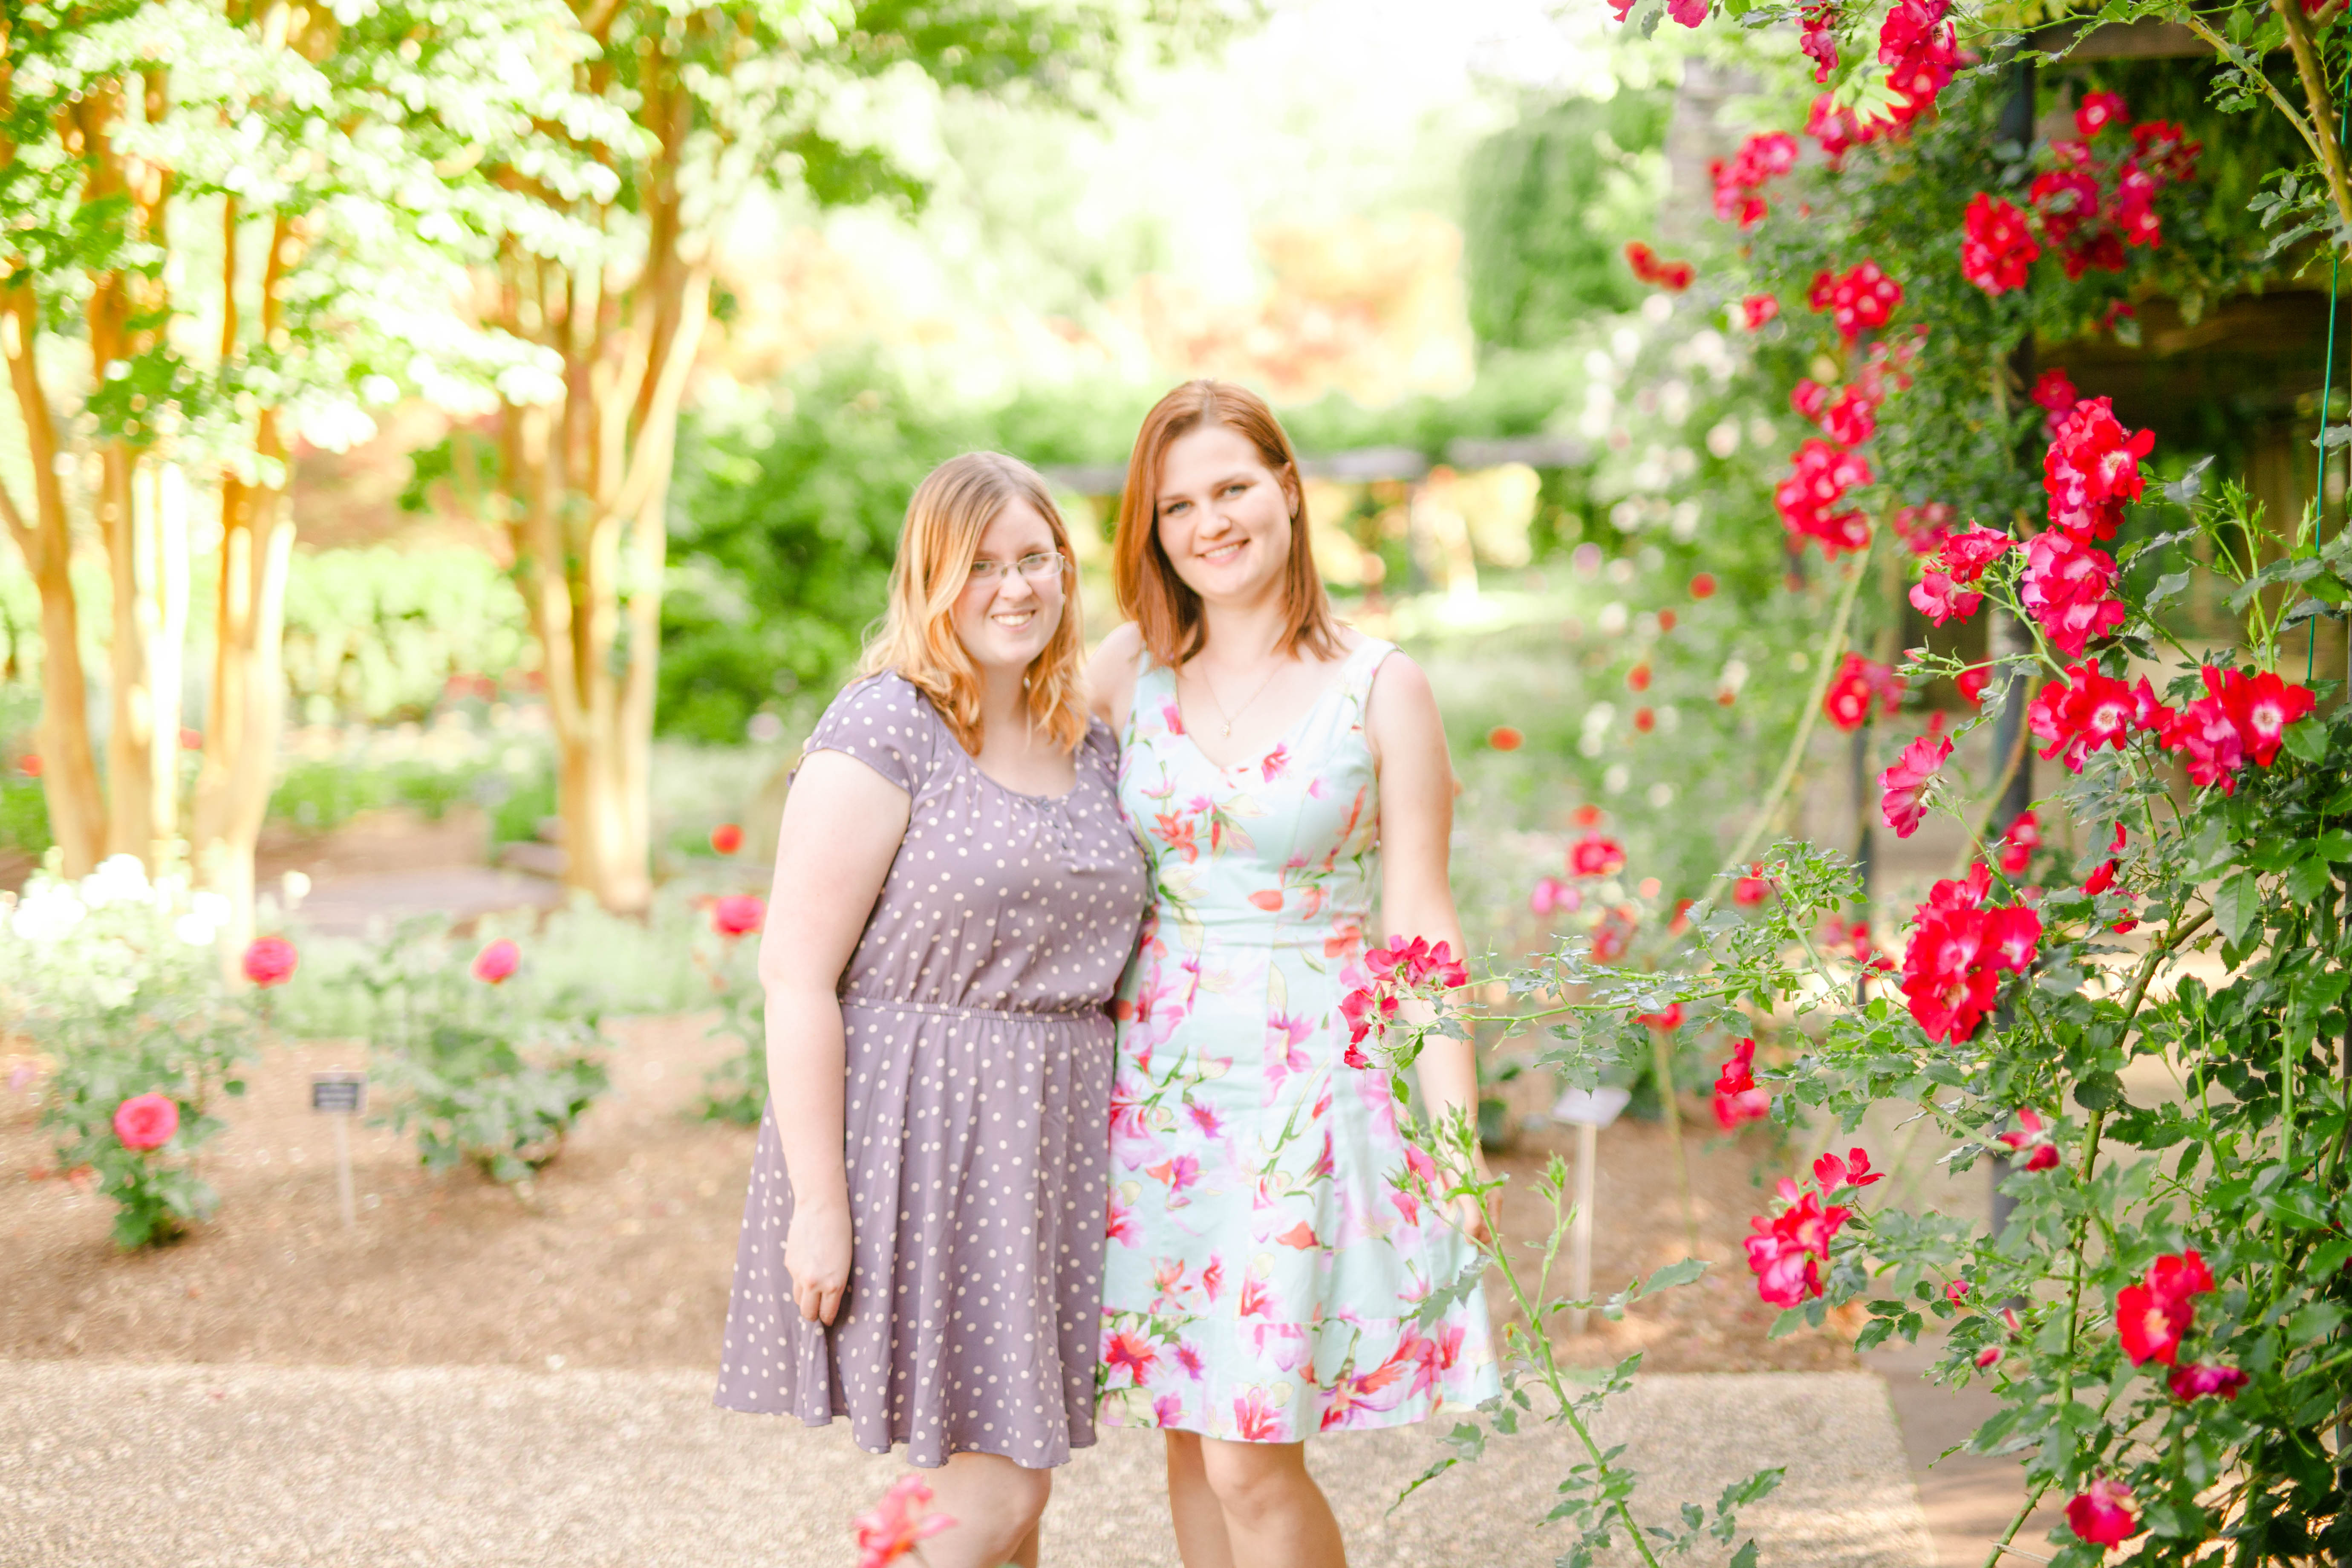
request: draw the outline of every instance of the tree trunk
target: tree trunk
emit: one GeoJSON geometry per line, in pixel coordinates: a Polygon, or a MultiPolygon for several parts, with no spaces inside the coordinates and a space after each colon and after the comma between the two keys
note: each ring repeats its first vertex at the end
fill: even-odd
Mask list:
{"type": "Polygon", "coordinates": [[[177,835],[177,759],[181,710],[181,668],[188,585],[185,493],[176,469],[144,460],[127,443],[114,442],[103,448],[97,519],[108,558],[111,591],[110,723],[108,738],[107,853],[134,855],[153,870],[167,854],[177,835]]]}
{"type": "MultiPolygon", "coordinates": [[[[222,934],[225,957],[240,953],[255,933],[255,852],[274,782],[286,698],[282,657],[284,596],[296,528],[284,495],[287,457],[276,408],[263,407],[255,415],[253,448],[259,482],[248,483],[234,469],[222,475],[220,568],[215,611],[215,653],[204,751],[192,812],[194,869],[201,884],[230,900],[231,916],[222,934]]],[[[265,342],[282,322],[283,277],[300,256],[303,241],[281,212],[272,221],[263,273],[257,328],[265,342]]],[[[224,203],[221,357],[226,363],[237,351],[239,328],[236,290],[240,207],[232,197],[224,203]]]]}
{"type": "MultiPolygon", "coordinates": [[[[112,592],[110,727],[108,738],[107,852],[134,855],[153,870],[177,837],[177,753],[180,726],[180,668],[186,599],[185,491],[176,475],[151,468],[143,458],[151,437],[135,399],[120,433],[101,443],[96,521],[108,558],[112,592]]],[[[72,110],[89,169],[84,195],[89,203],[123,203],[127,237],[160,247],[166,244],[165,212],[171,184],[168,170],[122,154],[114,135],[134,100],[117,85],[87,92],[72,110]]],[[[95,275],[86,314],[94,386],[102,386],[150,346],[170,301],[159,276],[120,268],[95,275]]],[[[169,108],[164,72],[143,72],[136,101],[145,123],[160,124],[169,108]]]]}
{"type": "Polygon", "coordinates": [[[34,493],[32,520],[27,523],[11,500],[5,503],[8,527],[36,583],[40,603],[43,646],[42,705],[37,741],[51,833],[61,856],[63,875],[79,878],[94,868],[104,847],[104,805],[89,725],[87,683],[81,662],[79,608],[70,574],[72,541],[58,465],[59,451],[57,430],[35,359],[39,302],[22,269],[0,294],[0,335],[26,437],[34,493]]]}
{"type": "MultiPolygon", "coordinates": [[[[278,488],[245,485],[232,476],[223,481],[219,579],[215,616],[215,646],[203,759],[193,805],[194,865],[201,884],[229,898],[233,913],[224,933],[225,952],[239,953],[254,935],[255,851],[272,786],[285,703],[282,650],[284,594],[295,528],[278,488]]],[[[263,456],[282,458],[274,414],[264,411],[257,447],[263,456]]]]}

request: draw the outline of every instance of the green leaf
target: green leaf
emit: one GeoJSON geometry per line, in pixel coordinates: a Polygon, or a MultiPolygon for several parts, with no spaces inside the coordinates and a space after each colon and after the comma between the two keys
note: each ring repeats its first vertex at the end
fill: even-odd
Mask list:
{"type": "Polygon", "coordinates": [[[1759,1558],[1758,1547],[1755,1540],[1751,1538],[1740,1546],[1729,1562],[1728,1568],[1757,1568],[1759,1558]]]}
{"type": "Polygon", "coordinates": [[[2347,1259],[2352,1259],[2352,1238],[2338,1238],[2317,1247],[2305,1261],[2302,1270],[2306,1279],[2324,1280],[2340,1269],[2347,1259]]]}
{"type": "Polygon", "coordinates": [[[2283,746],[2289,753],[2306,763],[2316,763],[2323,762],[2327,752],[2326,725],[2315,717],[2307,717],[2284,729],[2283,735],[2283,746]]]}
{"type": "Polygon", "coordinates": [[[2309,905],[2315,901],[2331,882],[2331,873],[2326,861],[2315,856],[2300,860],[2288,873],[2284,885],[2290,900],[2296,904],[2309,905]]]}
{"type": "Polygon", "coordinates": [[[2159,577],[2147,592],[2142,605],[2143,612],[2153,615],[2154,611],[2186,589],[2190,580],[2190,574],[2185,571],[2163,574],[2159,577]]]}
{"type": "Polygon", "coordinates": [[[2305,1307],[2294,1314],[2287,1326],[2289,1338],[2303,1344],[2313,1344],[2330,1336],[2347,1316],[2345,1309],[2332,1302],[2316,1302],[2305,1307]]]}
{"type": "Polygon", "coordinates": [[[2242,944],[2247,932],[2259,917],[2262,906],[2261,891],[2253,875],[2242,873],[2223,884],[2213,896],[2212,908],[2217,925],[2227,942],[2233,947],[2242,944]]]}
{"type": "Polygon", "coordinates": [[[2074,1091],[2074,1097],[2077,1104],[2091,1111],[2111,1110],[2126,1102],[2121,1079],[2111,1070],[2086,1074],[2077,1084],[2074,1091]]]}
{"type": "Polygon", "coordinates": [[[2298,1189],[2288,1189],[2261,1194],[2255,1199],[2256,1206],[2265,1215],[2283,1226],[2302,1229],[2325,1229],[2329,1224],[2326,1211],[2319,1200],[2308,1193],[2298,1189]]]}
{"type": "Polygon", "coordinates": [[[2352,862],[2352,830],[2337,829],[2318,836],[2311,844],[2310,853],[2315,857],[2336,863],[2352,862]]]}
{"type": "Polygon", "coordinates": [[[1702,1276],[1706,1267],[1706,1261],[1695,1258],[1685,1258],[1658,1269],[1643,1282],[1641,1293],[1646,1295],[1695,1281],[1702,1276]]]}

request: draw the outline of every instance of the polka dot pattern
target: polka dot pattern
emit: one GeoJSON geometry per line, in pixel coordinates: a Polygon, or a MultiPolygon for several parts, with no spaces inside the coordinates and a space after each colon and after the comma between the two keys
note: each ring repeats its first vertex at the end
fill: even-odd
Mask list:
{"type": "Polygon", "coordinates": [[[1034,1468],[1058,1465],[1093,1440],[1113,1026],[1105,1007],[1132,952],[1149,894],[1143,858],[1118,809],[1111,735],[1097,722],[1080,749],[1076,785],[1063,796],[1025,795],[986,777],[914,686],[887,673],[853,684],[824,713],[808,746],[853,755],[909,795],[908,833],[843,978],[845,1151],[853,1224],[852,1279],[831,1329],[800,1319],[782,1259],[793,1203],[771,1105],[763,1116],[742,1227],[716,1402],[733,1410],[795,1415],[811,1426],[845,1416],[859,1447],[878,1454],[904,1443],[910,1464],[936,1468],[956,1452],[992,1452],[1034,1468]]]}

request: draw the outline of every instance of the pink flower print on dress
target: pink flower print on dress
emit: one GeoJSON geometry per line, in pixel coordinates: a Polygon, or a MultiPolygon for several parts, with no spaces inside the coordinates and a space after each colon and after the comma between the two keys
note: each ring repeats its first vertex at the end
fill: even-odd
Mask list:
{"type": "Polygon", "coordinates": [[[1281,1440],[1285,1436],[1279,1411],[1265,1390],[1255,1387],[1234,1400],[1235,1434],[1242,1441],[1272,1442],[1281,1440]]]}
{"type": "Polygon", "coordinates": [[[1312,1070],[1315,1059],[1301,1047],[1315,1032],[1315,1021],[1274,1012],[1267,1016],[1263,1103],[1271,1105],[1291,1076],[1312,1070]]]}
{"type": "Polygon", "coordinates": [[[1265,1322],[1250,1326],[1248,1336],[1257,1355],[1281,1372],[1291,1373],[1307,1364],[1311,1358],[1305,1331],[1298,1324],[1265,1322]]]}
{"type": "Polygon", "coordinates": [[[1172,699],[1162,704],[1161,713],[1165,729],[1171,735],[1181,736],[1186,733],[1180,707],[1172,699]]]}
{"type": "Polygon", "coordinates": [[[1198,1182],[1200,1173],[1199,1161],[1192,1155],[1178,1155],[1147,1169],[1146,1174],[1167,1184],[1170,1193],[1165,1205],[1171,1209],[1187,1205],[1191,1200],[1185,1196],[1185,1190],[1198,1182]]]}
{"type": "Polygon", "coordinates": [[[1159,1311],[1181,1307],[1187,1287],[1184,1278],[1188,1266],[1181,1259],[1155,1258],[1153,1264],[1156,1295],[1153,1310],[1159,1311]]]}
{"type": "Polygon", "coordinates": [[[1194,824],[1191,818],[1171,814],[1156,814],[1152,833],[1189,864],[1196,861],[1198,853],[1194,824]]]}
{"type": "Polygon", "coordinates": [[[1281,776],[1288,768],[1290,761],[1286,744],[1279,743],[1261,760],[1259,766],[1263,780],[1270,783],[1281,776]]]}
{"type": "Polygon", "coordinates": [[[1454,1368],[1465,1339],[1465,1329],[1459,1323],[1441,1329],[1435,1336],[1424,1334],[1416,1324],[1407,1323],[1400,1334],[1398,1355],[1409,1358],[1416,1370],[1408,1394],[1415,1397],[1438,1388],[1442,1373],[1454,1368]]]}
{"type": "Polygon", "coordinates": [[[1103,1352],[1103,1362],[1115,1373],[1123,1369],[1129,1373],[1133,1382],[1139,1385],[1146,1382],[1158,1359],[1158,1352],[1139,1335],[1129,1332],[1118,1332],[1108,1336],[1103,1352]]]}
{"type": "Polygon", "coordinates": [[[1173,1348],[1171,1353],[1177,1367],[1194,1382],[1200,1381],[1203,1374],[1204,1362],[1198,1349],[1190,1342],[1180,1341],[1173,1348]]]}
{"type": "Polygon", "coordinates": [[[1108,1200],[1106,1234],[1109,1240],[1129,1247],[1137,1245],[1138,1236],[1131,1205],[1122,1201],[1115,1190],[1108,1200]]]}
{"type": "Polygon", "coordinates": [[[1222,1121],[1213,1107],[1203,1103],[1188,1101],[1185,1108],[1187,1117],[1195,1128],[1203,1137],[1213,1139],[1221,1134],[1222,1121]]]}
{"type": "Polygon", "coordinates": [[[1244,1277],[1237,1307],[1237,1317],[1265,1317],[1269,1315],[1273,1308],[1273,1301],[1264,1279],[1254,1271],[1244,1277]]]}
{"type": "Polygon", "coordinates": [[[1199,1277],[1199,1283],[1210,1304],[1214,1305],[1222,1293],[1223,1273],[1222,1260],[1213,1257],[1203,1268],[1199,1277]]]}
{"type": "Polygon", "coordinates": [[[1171,1394],[1158,1395],[1153,1402],[1154,1421],[1162,1428],[1173,1428],[1181,1423],[1182,1415],[1182,1402],[1180,1396],[1171,1394]]]}
{"type": "Polygon", "coordinates": [[[1409,1365],[1399,1353],[1370,1372],[1360,1374],[1342,1373],[1331,1387],[1319,1426],[1326,1431],[1351,1425],[1351,1417],[1359,1409],[1378,1412],[1392,1409],[1405,1392],[1409,1365]]]}
{"type": "Polygon", "coordinates": [[[1158,1149],[1149,1128],[1139,1085],[1123,1076],[1114,1087],[1109,1104],[1109,1131],[1113,1151],[1124,1151],[1129,1163],[1139,1163],[1158,1149]]]}

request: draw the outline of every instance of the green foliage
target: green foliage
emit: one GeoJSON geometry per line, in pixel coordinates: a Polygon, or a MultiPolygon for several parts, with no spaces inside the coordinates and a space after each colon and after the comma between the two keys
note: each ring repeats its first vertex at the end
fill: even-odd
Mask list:
{"type": "Polygon", "coordinates": [[[420,1162],[433,1170],[467,1163],[501,1184],[523,1181],[555,1157],[577,1118],[609,1087],[598,1008],[586,999],[538,997],[476,979],[469,971],[474,952],[446,939],[441,921],[405,921],[378,950],[348,972],[348,981],[365,995],[371,1079],[385,1089],[391,1110],[381,1121],[416,1138],[420,1162]]]}
{"type": "Polygon", "coordinates": [[[284,652],[289,690],[296,713],[313,721],[336,718],[379,722],[420,719],[434,709],[457,678],[505,678],[528,666],[532,651],[522,605],[498,565],[480,551],[455,548],[406,551],[379,547],[297,552],[288,571],[284,652]]]}
{"type": "Polygon", "coordinates": [[[1572,337],[1596,313],[1629,310],[1640,298],[1620,255],[1624,242],[1651,234],[1665,183],[1662,150],[1673,94],[1666,89],[1626,89],[1604,102],[1580,98],[1564,100],[1490,138],[1465,163],[1465,258],[1471,325],[1480,342],[1504,348],[1538,348],[1572,337]]]}
{"type": "Polygon", "coordinates": [[[0,776],[0,847],[35,857],[46,852],[52,842],[46,797],[38,778],[27,777],[10,765],[0,776]]]}
{"type": "Polygon", "coordinates": [[[765,1035],[765,994],[757,973],[759,942],[757,936],[728,937],[706,927],[695,938],[694,963],[698,973],[708,974],[721,1006],[721,1016],[710,1033],[735,1040],[740,1048],[708,1073],[704,1096],[695,1106],[700,1118],[747,1127],[759,1125],[768,1099],[769,1080],[765,1035]]]}
{"type": "Polygon", "coordinates": [[[261,1013],[256,997],[232,995],[222,983],[214,941],[226,901],[189,892],[185,876],[168,874],[150,884],[135,858],[119,856],[77,884],[36,871],[20,899],[0,893],[0,1032],[22,1032],[39,1047],[51,1064],[42,1092],[41,1124],[53,1131],[60,1170],[92,1169],[115,1208],[113,1239],[126,1250],[169,1241],[215,1213],[218,1194],[195,1171],[194,1153],[225,1125],[210,1110],[218,1095],[244,1092],[236,1068],[254,1056],[261,1013]],[[112,1121],[122,1101],[146,1093],[164,1096],[178,1110],[177,1131],[157,1149],[134,1151],[118,1137],[112,1121]]]}
{"type": "Polygon", "coordinates": [[[738,741],[752,713],[780,706],[802,689],[828,694],[856,661],[864,629],[884,608],[887,578],[908,500],[924,474],[944,458],[984,444],[985,426],[966,414],[946,411],[873,361],[828,364],[792,391],[788,411],[772,422],[729,426],[689,424],[684,433],[671,509],[670,581],[665,597],[659,723],[670,734],[714,742],[738,741]]]}

